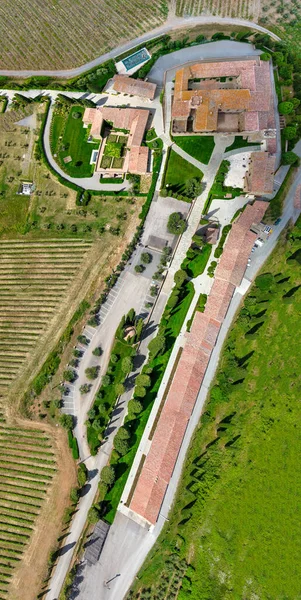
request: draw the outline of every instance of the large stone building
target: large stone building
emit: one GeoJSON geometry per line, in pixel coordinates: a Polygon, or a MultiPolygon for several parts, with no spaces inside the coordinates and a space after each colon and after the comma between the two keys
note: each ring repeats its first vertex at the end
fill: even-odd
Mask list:
{"type": "Polygon", "coordinates": [[[270,73],[270,64],[257,58],[242,60],[211,62],[206,62],[184,67],[176,72],[172,110],[172,128],[174,133],[185,133],[189,131],[197,133],[224,132],[251,132],[275,129],[273,100],[270,73]]]}

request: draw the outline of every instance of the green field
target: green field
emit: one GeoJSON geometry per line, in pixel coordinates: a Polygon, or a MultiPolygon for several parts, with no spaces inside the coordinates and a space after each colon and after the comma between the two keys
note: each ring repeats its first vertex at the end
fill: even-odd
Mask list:
{"type": "Polygon", "coordinates": [[[211,157],[215,144],[213,136],[197,136],[193,135],[191,136],[175,136],[174,140],[177,145],[190,155],[201,162],[207,165],[211,157]]]}
{"type": "Polygon", "coordinates": [[[61,168],[69,175],[73,177],[90,177],[94,171],[94,164],[90,165],[91,154],[93,150],[99,148],[99,142],[88,142],[89,128],[84,128],[82,118],[84,111],[84,106],[76,105],[72,107],[67,115],[55,110],[53,116],[51,127],[51,150],[61,168]],[[71,157],[72,161],[67,163],[63,162],[66,157],[71,157]],[[80,114],[81,118],[73,118],[76,113],[80,114]]]}
{"type": "Polygon", "coordinates": [[[173,150],[171,150],[168,158],[168,162],[165,173],[163,187],[171,189],[176,192],[182,194],[185,190],[185,183],[192,179],[196,178],[200,180],[203,176],[202,172],[190,163],[184,159],[173,150]]]}
{"type": "Polygon", "coordinates": [[[300,595],[299,567],[301,559],[301,524],[299,516],[301,489],[300,438],[301,432],[300,375],[301,247],[301,219],[287,240],[285,232],[276,249],[250,291],[226,342],[214,384],[210,391],[200,425],[193,438],[174,505],[165,528],[140,573],[128,598],[176,598],[180,600],[249,600],[256,598],[264,600],[296,600],[300,595]]]}

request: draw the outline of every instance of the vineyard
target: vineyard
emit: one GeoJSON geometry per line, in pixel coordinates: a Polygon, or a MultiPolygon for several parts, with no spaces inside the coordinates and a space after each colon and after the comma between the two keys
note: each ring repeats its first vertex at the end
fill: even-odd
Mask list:
{"type": "Polygon", "coordinates": [[[55,312],[62,303],[85,254],[90,247],[91,242],[71,239],[66,240],[52,239],[45,241],[24,242],[20,240],[0,241],[0,410],[6,390],[17,376],[22,366],[28,359],[44,331],[48,326],[55,312]]]}
{"type": "Polygon", "coordinates": [[[48,489],[56,470],[55,458],[50,439],[43,431],[32,429],[20,429],[16,427],[8,427],[3,421],[2,416],[0,426],[0,514],[0,600],[6,600],[9,596],[9,587],[15,569],[20,563],[24,551],[34,530],[35,523],[47,495],[48,489]]]}
{"type": "Polygon", "coordinates": [[[203,16],[214,15],[223,17],[242,18],[252,20],[256,22],[258,19],[260,11],[260,0],[176,0],[176,15],[181,16],[205,15],[203,16]]]}
{"type": "Polygon", "coordinates": [[[7,69],[50,69],[71,68],[84,63],[128,40],[140,35],[144,32],[152,29],[164,21],[167,13],[167,7],[164,0],[125,0],[89,0],[77,2],[70,0],[61,0],[60,2],[33,0],[29,3],[24,0],[16,0],[13,4],[8,0],[1,0],[1,17],[0,36],[2,41],[0,56],[0,67],[7,69]]]}

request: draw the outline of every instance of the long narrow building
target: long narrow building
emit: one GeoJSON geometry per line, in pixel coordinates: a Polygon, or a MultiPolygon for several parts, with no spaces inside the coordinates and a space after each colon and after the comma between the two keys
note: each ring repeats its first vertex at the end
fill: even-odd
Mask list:
{"type": "Polygon", "coordinates": [[[249,205],[233,225],[216,271],[215,280],[208,298],[204,313],[196,312],[190,332],[186,334],[186,340],[152,440],[139,477],[129,508],[142,517],[153,526],[158,518],[163,500],[173,472],[188,423],[190,418],[214,347],[222,324],[227,312],[236,287],[241,283],[252,247],[258,236],[250,229],[260,223],[267,208],[268,204],[262,201],[255,201],[253,205],[249,205]]]}

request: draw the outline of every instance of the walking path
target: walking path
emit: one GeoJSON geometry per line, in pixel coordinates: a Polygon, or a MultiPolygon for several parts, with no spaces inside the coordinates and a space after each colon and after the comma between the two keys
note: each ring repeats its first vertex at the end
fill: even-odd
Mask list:
{"type": "Polygon", "coordinates": [[[111,51],[106,53],[83,65],[72,69],[60,70],[9,70],[1,69],[0,76],[26,77],[33,76],[50,76],[70,78],[77,76],[99,65],[108,60],[135,48],[136,46],[167,33],[175,29],[192,27],[198,25],[206,25],[217,24],[222,25],[226,24],[240,26],[250,27],[256,30],[269,35],[273,39],[279,41],[280,39],[277,35],[257,24],[247,20],[236,18],[220,17],[210,16],[206,17],[202,16],[190,17],[178,17],[172,16],[161,26],[156,28],[151,31],[115,48],[111,51]]]}

